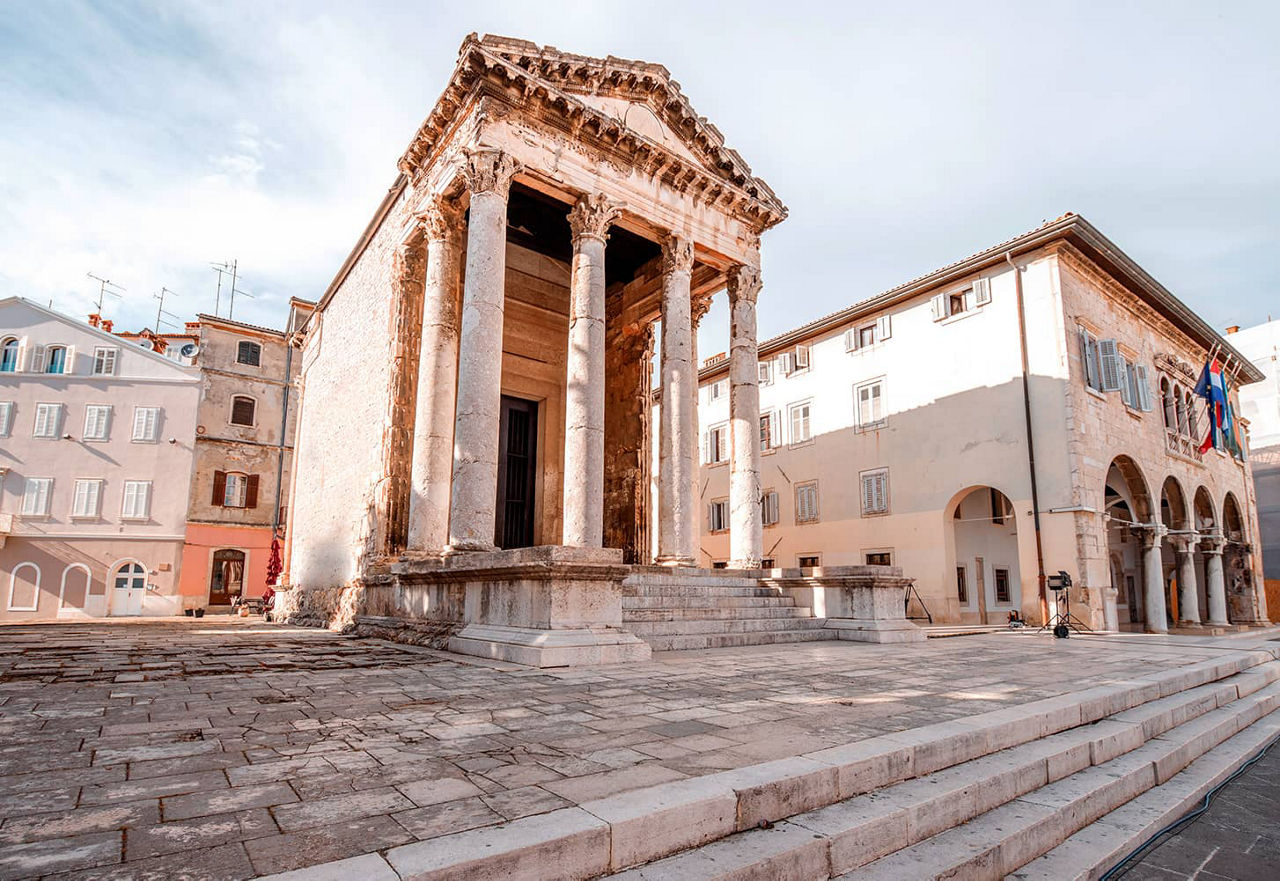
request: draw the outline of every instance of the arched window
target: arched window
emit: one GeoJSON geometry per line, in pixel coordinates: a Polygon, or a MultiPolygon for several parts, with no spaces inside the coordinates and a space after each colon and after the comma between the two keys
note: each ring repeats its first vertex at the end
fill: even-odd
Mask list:
{"type": "Polygon", "coordinates": [[[19,342],[18,338],[10,338],[5,340],[0,348],[0,372],[16,372],[18,368],[19,342]]]}
{"type": "Polygon", "coordinates": [[[255,425],[256,403],[252,397],[241,395],[237,395],[232,397],[232,403],[230,419],[231,425],[250,426],[255,425]]]}
{"type": "Polygon", "coordinates": [[[41,576],[41,570],[36,564],[29,562],[23,562],[14,567],[11,573],[9,595],[7,607],[9,611],[36,611],[38,606],[41,576]]]}
{"type": "Polygon", "coordinates": [[[1188,437],[1194,440],[1198,439],[1199,430],[1197,423],[1197,418],[1195,406],[1195,400],[1191,392],[1186,392],[1185,405],[1188,437]]]}
{"type": "Polygon", "coordinates": [[[45,373],[54,374],[60,374],[65,371],[67,355],[67,349],[63,346],[52,346],[48,348],[44,370],[45,373]]]}
{"type": "Polygon", "coordinates": [[[237,363],[253,366],[260,366],[261,350],[261,346],[257,343],[250,341],[241,341],[238,343],[237,358],[237,363]]]}
{"type": "Polygon", "coordinates": [[[1167,431],[1177,431],[1177,423],[1176,410],[1171,388],[1168,379],[1162,377],[1160,384],[1161,393],[1165,426],[1167,431]]]}
{"type": "Polygon", "coordinates": [[[1182,389],[1179,385],[1174,385],[1174,392],[1175,404],[1177,412],[1177,424],[1179,433],[1183,435],[1187,435],[1187,415],[1185,405],[1185,400],[1182,389]]]}

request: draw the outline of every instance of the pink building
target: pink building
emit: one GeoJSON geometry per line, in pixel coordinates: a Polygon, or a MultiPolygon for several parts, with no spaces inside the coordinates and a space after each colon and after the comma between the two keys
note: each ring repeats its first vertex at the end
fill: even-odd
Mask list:
{"type": "Polygon", "coordinates": [[[204,605],[203,597],[184,600],[179,590],[197,412],[201,390],[199,369],[17,297],[0,300],[0,620],[38,620],[115,615],[179,615],[185,605],[204,605]]]}

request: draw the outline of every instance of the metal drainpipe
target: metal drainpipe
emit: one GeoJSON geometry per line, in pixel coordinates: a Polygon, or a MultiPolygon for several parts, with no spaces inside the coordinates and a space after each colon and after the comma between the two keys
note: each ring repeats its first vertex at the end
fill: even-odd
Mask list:
{"type": "Polygon", "coordinates": [[[1048,611],[1045,567],[1041,529],[1040,510],[1032,421],[1031,398],[1029,386],[1029,365],[1023,289],[1020,269],[1014,262],[1011,252],[1006,252],[1005,258],[1015,273],[1015,286],[1019,328],[1025,423],[1028,448],[1028,463],[1032,496],[1034,529],[1036,545],[1038,576],[1038,593],[1042,623],[1048,622],[1048,611]]]}
{"type": "Polygon", "coordinates": [[[277,480],[275,506],[273,517],[273,540],[278,537],[280,509],[282,498],[282,489],[283,461],[285,452],[291,385],[291,367],[293,347],[292,341],[293,335],[292,331],[286,334],[286,358],[282,399],[282,415],[277,468],[277,480]]]}

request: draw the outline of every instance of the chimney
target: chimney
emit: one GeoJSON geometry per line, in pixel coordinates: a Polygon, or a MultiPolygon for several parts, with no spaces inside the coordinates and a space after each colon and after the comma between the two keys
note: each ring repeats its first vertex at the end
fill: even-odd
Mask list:
{"type": "Polygon", "coordinates": [[[101,315],[97,313],[91,313],[88,317],[88,322],[92,327],[97,328],[100,326],[101,319],[101,315]]]}
{"type": "Polygon", "coordinates": [[[1229,335],[1237,333],[1240,329],[1238,325],[1232,325],[1225,328],[1225,333],[1229,335]]]}
{"type": "Polygon", "coordinates": [[[113,322],[108,319],[101,319],[101,329],[110,334],[112,331],[113,322]]]}

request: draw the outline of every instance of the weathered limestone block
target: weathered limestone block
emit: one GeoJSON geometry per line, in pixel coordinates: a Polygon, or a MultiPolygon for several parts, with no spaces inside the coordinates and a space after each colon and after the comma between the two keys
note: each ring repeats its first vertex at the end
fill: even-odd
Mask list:
{"type": "Polygon", "coordinates": [[[925,632],[905,618],[905,591],[913,580],[903,576],[900,567],[878,566],[837,566],[808,570],[794,569],[772,570],[780,574],[763,577],[762,582],[776,587],[793,597],[797,605],[811,608],[815,617],[827,618],[826,628],[837,630],[841,639],[881,643],[920,642],[926,639],[925,632]]]}

